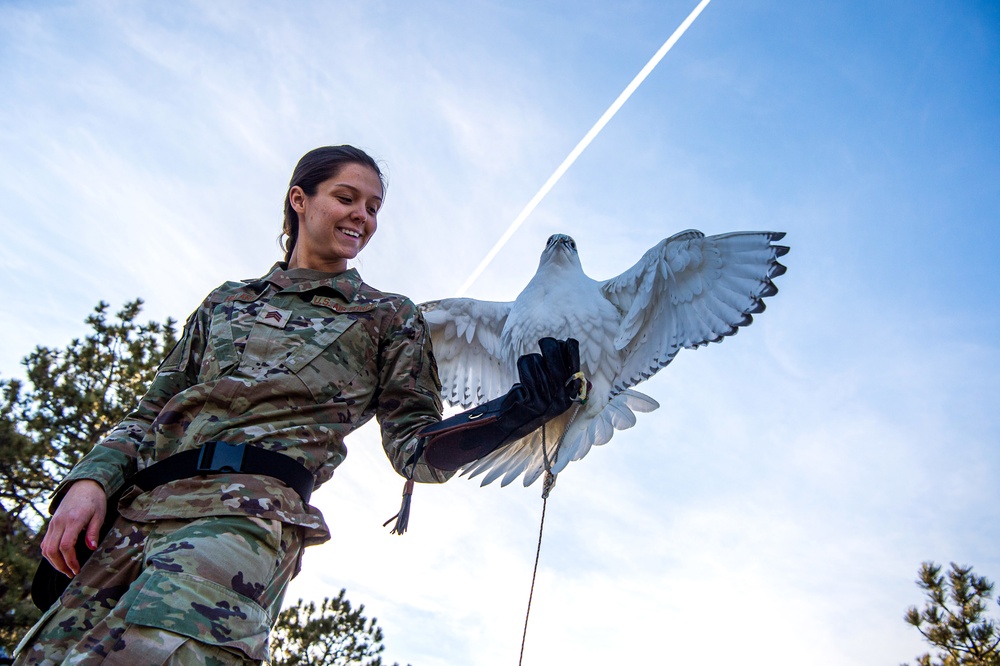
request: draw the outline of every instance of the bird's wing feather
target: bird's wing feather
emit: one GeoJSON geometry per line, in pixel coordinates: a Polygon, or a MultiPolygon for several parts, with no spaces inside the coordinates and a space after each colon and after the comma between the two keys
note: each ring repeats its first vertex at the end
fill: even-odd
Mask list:
{"type": "MultiPolygon", "coordinates": [[[[522,438],[509,444],[462,469],[462,474],[472,478],[482,474],[481,486],[485,486],[502,477],[501,486],[506,486],[523,473],[523,485],[530,486],[545,470],[545,455],[541,437],[541,428],[522,438]]],[[[548,451],[550,466],[554,461],[555,453],[553,443],[549,443],[548,451]]]]}
{"type": "Polygon", "coordinates": [[[513,303],[482,301],[465,298],[453,298],[423,303],[419,306],[428,325],[442,385],[442,398],[451,404],[468,408],[502,395],[515,383],[516,378],[503,360],[500,336],[513,303]]]}
{"type": "Polygon", "coordinates": [[[763,299],[778,292],[771,280],[786,271],[776,259],[788,251],[787,247],[771,244],[785,235],[777,232],[738,232],[706,237],[700,231],[688,230],[666,239],[652,248],[628,271],[601,284],[602,294],[624,314],[614,343],[626,359],[612,390],[617,393],[646,379],[670,362],[681,348],[695,348],[736,333],[738,328],[752,323],[752,314],[764,310],[763,299]]]}
{"type": "Polygon", "coordinates": [[[574,415],[568,414],[546,426],[545,434],[540,428],[520,439],[512,442],[463,468],[462,475],[472,478],[483,474],[481,485],[485,486],[502,477],[501,486],[506,486],[523,473],[523,486],[528,486],[538,479],[548,466],[554,474],[560,473],[569,461],[582,459],[592,447],[607,444],[615,430],[623,430],[631,427],[636,423],[635,412],[651,412],[660,406],[650,397],[633,390],[626,390],[615,396],[592,416],[581,416],[574,419],[574,415]]]}

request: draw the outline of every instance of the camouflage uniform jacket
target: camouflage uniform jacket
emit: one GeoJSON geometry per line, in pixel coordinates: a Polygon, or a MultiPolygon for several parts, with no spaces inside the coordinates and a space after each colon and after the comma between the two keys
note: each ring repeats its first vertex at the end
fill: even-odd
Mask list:
{"type": "MultiPolygon", "coordinates": [[[[441,418],[440,384],[426,326],[416,306],[406,297],[381,292],[364,283],[354,269],[336,275],[303,269],[287,269],[279,263],[262,279],[226,283],[211,293],[187,321],[182,339],[165,359],[139,406],[73,468],[57,490],[54,507],[70,482],[84,478],[98,481],[109,495],[118,490],[134,472],[171,455],[215,440],[261,447],[289,455],[313,472],[317,486],[328,480],[346,455],[345,436],[375,416],[380,424],[384,448],[395,469],[401,473],[416,444],[416,430],[441,418]]],[[[182,479],[145,492],[133,487],[122,501],[122,516],[139,521],[221,515],[252,515],[306,527],[306,545],[327,541],[330,534],[320,511],[305,504],[295,491],[270,476],[243,474],[223,474],[182,479]]],[[[443,482],[450,476],[420,463],[405,470],[419,482],[443,482]]]]}

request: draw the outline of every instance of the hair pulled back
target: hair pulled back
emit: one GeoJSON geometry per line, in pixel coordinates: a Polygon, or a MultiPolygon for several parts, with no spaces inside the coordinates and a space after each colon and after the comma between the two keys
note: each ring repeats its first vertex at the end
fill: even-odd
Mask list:
{"type": "Polygon", "coordinates": [[[319,184],[339,174],[345,166],[356,164],[370,168],[376,173],[381,183],[384,197],[386,186],[386,180],[375,160],[364,151],[349,145],[318,147],[306,153],[299,161],[294,170],[285,196],[284,207],[283,235],[288,237],[280,244],[285,251],[285,263],[289,262],[297,240],[299,229],[299,220],[297,212],[291,206],[289,195],[292,188],[296,186],[300,187],[308,197],[315,195],[319,184]]]}

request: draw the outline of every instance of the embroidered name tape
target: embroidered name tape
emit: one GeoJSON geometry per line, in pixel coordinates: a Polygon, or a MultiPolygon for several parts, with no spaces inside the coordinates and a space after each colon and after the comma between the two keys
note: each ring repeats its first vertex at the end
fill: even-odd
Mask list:
{"type": "Polygon", "coordinates": [[[320,296],[316,295],[311,300],[312,304],[328,308],[339,313],[350,313],[372,311],[378,304],[374,302],[346,305],[336,301],[330,297],[320,296]]]}
{"type": "Polygon", "coordinates": [[[251,293],[239,293],[226,296],[223,301],[227,303],[234,302],[251,302],[257,299],[257,294],[251,293]]]}

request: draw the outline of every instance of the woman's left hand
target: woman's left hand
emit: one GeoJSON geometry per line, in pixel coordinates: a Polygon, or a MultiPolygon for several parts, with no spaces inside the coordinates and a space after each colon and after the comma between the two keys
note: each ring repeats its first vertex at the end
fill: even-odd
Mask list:
{"type": "Polygon", "coordinates": [[[42,554],[52,565],[55,569],[71,578],[79,573],[80,567],[76,554],[76,544],[82,531],[86,530],[86,544],[92,550],[96,549],[100,530],[106,514],[107,497],[103,487],[94,480],[84,479],[74,483],[70,486],[51,519],[41,545],[42,554]]]}

